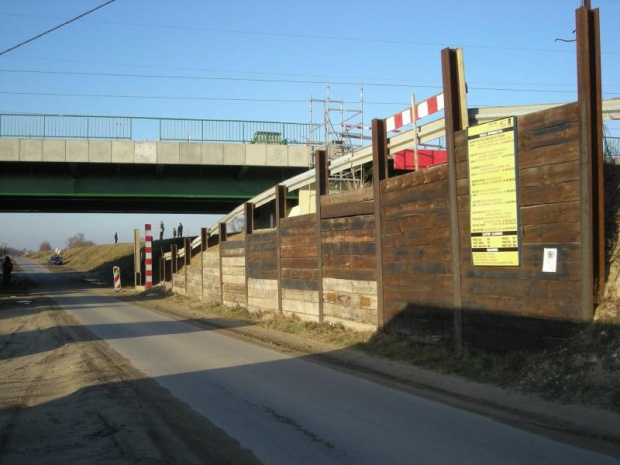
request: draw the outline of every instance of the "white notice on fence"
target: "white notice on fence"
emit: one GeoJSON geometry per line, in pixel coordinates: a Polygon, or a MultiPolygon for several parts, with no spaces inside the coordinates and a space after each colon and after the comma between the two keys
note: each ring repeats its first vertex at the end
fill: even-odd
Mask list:
{"type": "Polygon", "coordinates": [[[548,272],[555,273],[557,269],[557,248],[544,248],[544,254],[542,272],[548,272]]]}

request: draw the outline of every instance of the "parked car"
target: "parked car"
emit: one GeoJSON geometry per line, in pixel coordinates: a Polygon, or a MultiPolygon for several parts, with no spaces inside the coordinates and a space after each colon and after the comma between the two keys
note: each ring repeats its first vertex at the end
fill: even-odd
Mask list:
{"type": "Polygon", "coordinates": [[[63,260],[61,256],[58,256],[56,255],[49,258],[48,261],[51,265],[63,265],[63,260]]]}

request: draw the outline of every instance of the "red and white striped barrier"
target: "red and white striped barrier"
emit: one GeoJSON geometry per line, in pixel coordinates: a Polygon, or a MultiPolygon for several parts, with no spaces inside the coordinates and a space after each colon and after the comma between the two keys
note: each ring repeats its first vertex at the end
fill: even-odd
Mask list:
{"type": "MultiPolygon", "coordinates": [[[[442,92],[416,105],[416,116],[415,121],[435,113],[444,109],[444,96],[442,92]]],[[[406,109],[386,119],[386,128],[388,132],[395,132],[402,127],[412,123],[414,119],[412,114],[411,107],[406,109]]]]}
{"type": "Polygon", "coordinates": [[[152,260],[152,244],[153,238],[152,233],[151,224],[145,224],[145,288],[147,289],[152,288],[153,271],[152,260]]]}
{"type": "Polygon", "coordinates": [[[117,291],[121,289],[121,280],[120,267],[116,266],[113,267],[114,288],[117,291]]]}

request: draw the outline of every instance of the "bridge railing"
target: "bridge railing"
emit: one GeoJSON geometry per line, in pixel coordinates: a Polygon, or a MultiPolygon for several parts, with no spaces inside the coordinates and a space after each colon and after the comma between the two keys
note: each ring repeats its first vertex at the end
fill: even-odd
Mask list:
{"type": "Polygon", "coordinates": [[[99,139],[132,140],[138,135],[141,140],[149,140],[199,142],[251,143],[293,145],[316,143],[320,141],[311,141],[311,136],[315,138],[320,131],[315,130],[320,126],[314,125],[315,131],[311,130],[312,124],[266,121],[178,119],[134,117],[64,115],[26,114],[0,114],[0,138],[79,139],[99,139]],[[146,125],[148,132],[143,132],[146,125]]]}
{"type": "Polygon", "coordinates": [[[28,114],[0,114],[0,137],[27,138],[57,138],[80,139],[132,139],[132,118],[124,117],[117,117],[58,115],[28,114]]]}
{"type": "Polygon", "coordinates": [[[231,142],[248,143],[289,144],[308,144],[312,133],[310,124],[263,121],[215,120],[165,119],[160,119],[160,140],[169,141],[231,142]]]}

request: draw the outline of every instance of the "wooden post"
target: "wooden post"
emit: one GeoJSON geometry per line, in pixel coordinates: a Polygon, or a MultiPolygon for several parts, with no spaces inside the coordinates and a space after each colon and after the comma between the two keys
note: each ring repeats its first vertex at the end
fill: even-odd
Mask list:
{"type": "Polygon", "coordinates": [[[276,220],[277,264],[278,309],[279,313],[282,313],[282,275],[281,252],[281,220],[286,217],[286,203],[287,187],[284,185],[277,185],[275,194],[276,214],[276,220]]]}
{"type": "Polygon", "coordinates": [[[223,254],[222,251],[223,245],[227,240],[227,223],[219,223],[219,255],[220,277],[220,305],[223,305],[224,301],[223,290],[223,273],[222,258],[223,254]]]}
{"type": "Polygon", "coordinates": [[[250,310],[249,309],[249,290],[248,286],[249,274],[248,252],[249,248],[250,237],[253,233],[254,229],[254,204],[251,202],[246,202],[244,205],[245,227],[245,297],[246,309],[250,310]]]}
{"type": "Polygon", "coordinates": [[[463,94],[465,90],[464,75],[462,60],[462,51],[447,48],[442,50],[441,54],[444,96],[446,145],[447,150],[449,181],[449,194],[453,285],[454,333],[454,347],[458,353],[462,352],[464,346],[463,331],[463,315],[461,289],[460,246],[458,215],[457,186],[457,176],[455,152],[455,133],[468,127],[466,98],[463,94]]]}
{"type": "Polygon", "coordinates": [[[206,252],[208,248],[209,232],[209,228],[207,228],[203,227],[202,229],[201,227],[201,250],[202,252],[206,252]]]}
{"type": "Polygon", "coordinates": [[[184,257],[185,277],[184,275],[185,291],[186,295],[188,295],[188,275],[189,267],[191,264],[191,256],[192,252],[191,247],[191,239],[188,237],[183,238],[184,257]]]}
{"type": "Polygon", "coordinates": [[[203,300],[204,298],[204,290],[205,280],[204,267],[205,255],[207,251],[208,247],[209,233],[209,229],[202,226],[201,231],[201,261],[200,265],[201,275],[201,292],[200,299],[203,300]]]}
{"type": "Polygon", "coordinates": [[[373,183],[374,210],[375,224],[375,239],[377,276],[377,326],[379,330],[384,330],[386,322],[385,320],[384,305],[382,243],[381,189],[380,185],[382,181],[388,179],[388,155],[387,132],[385,120],[381,119],[372,119],[372,145],[373,163],[372,167],[373,173],[372,179],[373,183]]]}
{"type": "Polygon", "coordinates": [[[177,271],[177,245],[172,243],[171,248],[171,281],[172,287],[174,290],[174,276],[177,271]]]}
{"type": "Polygon", "coordinates": [[[192,254],[191,245],[191,238],[187,237],[183,239],[183,241],[185,254],[184,255],[184,264],[187,268],[191,263],[191,252],[192,254]]]}
{"type": "Polygon", "coordinates": [[[604,192],[602,136],[602,102],[601,79],[599,9],[592,10],[589,0],[576,13],[577,64],[578,68],[578,97],[580,120],[581,206],[581,217],[582,279],[582,321],[590,323],[593,319],[596,295],[605,284],[604,192]]]}
{"type": "Polygon", "coordinates": [[[165,281],[165,259],[163,255],[163,253],[159,258],[159,280],[160,284],[164,283],[165,281]]]}
{"type": "Polygon", "coordinates": [[[321,324],[324,320],[323,287],[322,250],[321,212],[321,196],[328,194],[328,178],[329,170],[326,150],[315,150],[315,173],[316,203],[316,217],[317,239],[318,295],[319,312],[318,319],[321,324]]]}

